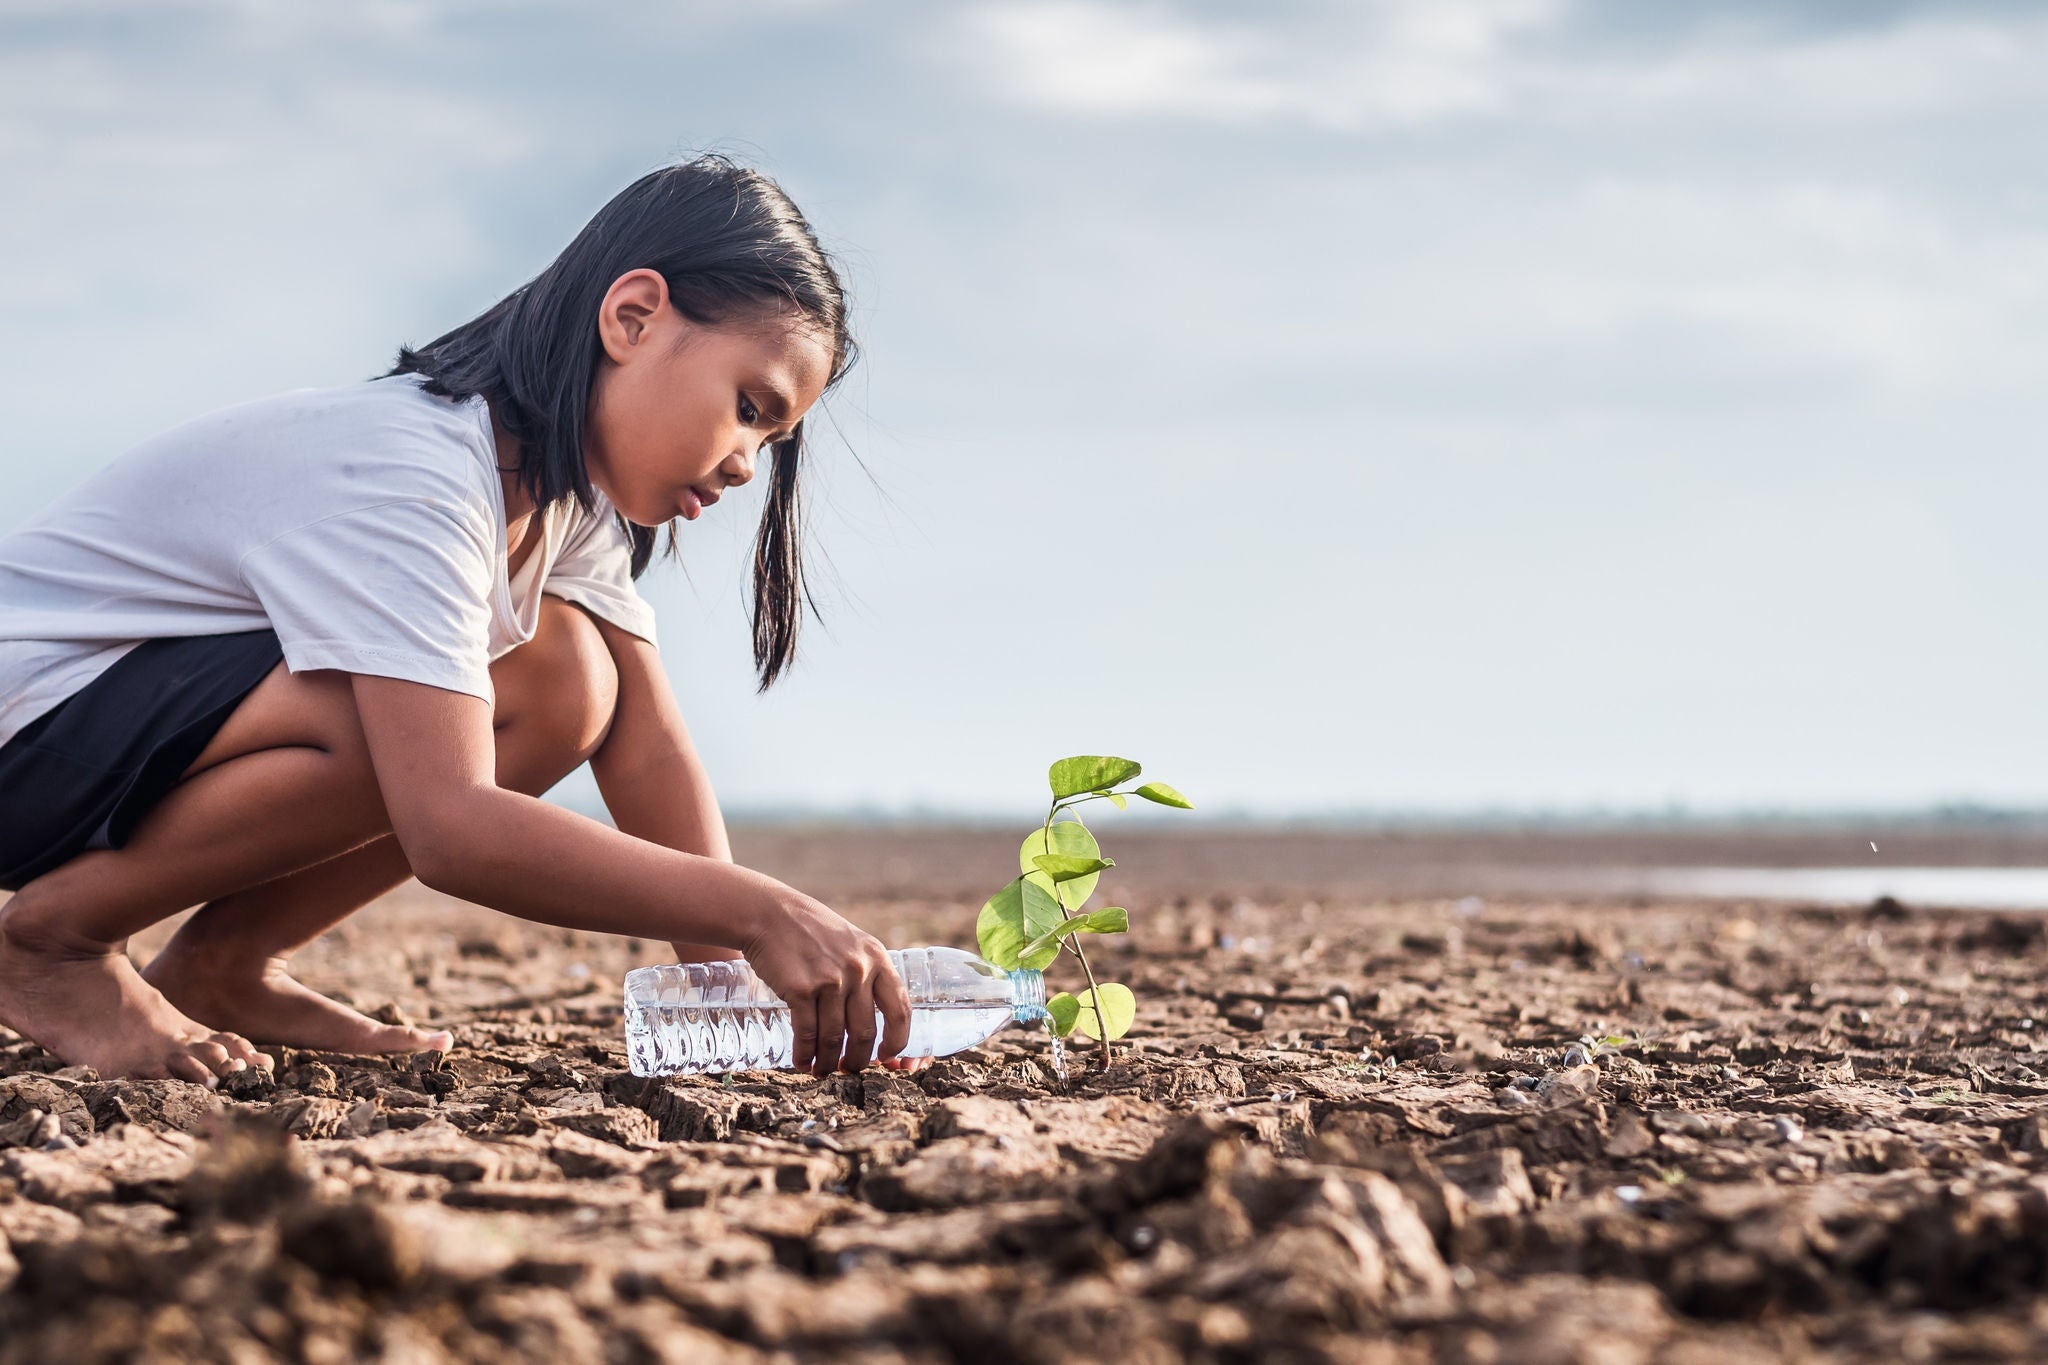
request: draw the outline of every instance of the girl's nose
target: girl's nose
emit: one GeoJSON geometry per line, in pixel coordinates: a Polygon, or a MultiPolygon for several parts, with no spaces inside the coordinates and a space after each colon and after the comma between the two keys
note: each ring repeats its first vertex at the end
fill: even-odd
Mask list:
{"type": "Polygon", "coordinates": [[[749,482],[753,476],[755,467],[755,451],[740,451],[729,457],[721,466],[721,471],[727,484],[731,486],[743,485],[749,482]]]}

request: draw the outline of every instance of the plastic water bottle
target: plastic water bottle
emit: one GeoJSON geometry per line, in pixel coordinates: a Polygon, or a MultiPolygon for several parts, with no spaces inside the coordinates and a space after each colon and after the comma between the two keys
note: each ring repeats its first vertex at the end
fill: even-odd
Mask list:
{"type": "MultiPolygon", "coordinates": [[[[653,966],[633,970],[625,976],[625,1028],[632,1073],[641,1077],[790,1067],[793,1042],[788,1006],[744,962],[737,961],[653,966]]],[[[1012,1020],[1026,1022],[1046,1017],[1043,975],[1036,970],[1005,971],[965,951],[944,946],[895,950],[889,954],[913,1005],[909,1039],[901,1057],[947,1056],[983,1041],[1012,1020]]],[[[876,1047],[880,1047],[881,1017],[878,1011],[876,1047]]]]}

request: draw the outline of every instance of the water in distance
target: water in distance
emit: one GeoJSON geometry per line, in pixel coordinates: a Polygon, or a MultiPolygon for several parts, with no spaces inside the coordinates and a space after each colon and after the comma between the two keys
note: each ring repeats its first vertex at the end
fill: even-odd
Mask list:
{"type": "MultiPolygon", "coordinates": [[[[651,966],[629,972],[625,981],[625,1027],[631,1071],[640,1077],[789,1067],[793,1043],[788,1006],[741,961],[651,966]]],[[[913,1007],[910,1037],[901,1057],[947,1056],[979,1043],[1010,1022],[1045,1018],[1043,976],[1035,970],[1005,971],[959,949],[933,947],[896,950],[889,955],[905,985],[913,1007]]]]}
{"type": "Polygon", "coordinates": [[[1889,896],[1908,904],[1961,908],[2016,910],[2048,910],[2048,867],[1835,866],[1798,868],[1668,867],[1614,875],[1615,888],[1656,895],[1858,904],[1889,896]]]}

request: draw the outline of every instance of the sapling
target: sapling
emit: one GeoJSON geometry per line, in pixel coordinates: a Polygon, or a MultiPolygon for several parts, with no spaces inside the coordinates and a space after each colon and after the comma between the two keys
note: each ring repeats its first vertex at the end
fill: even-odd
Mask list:
{"type": "Polygon", "coordinates": [[[976,922],[980,953],[990,963],[1006,970],[1048,968],[1064,951],[1073,954],[1088,985],[1082,993],[1059,992],[1046,999],[1049,1028],[1061,1040],[1077,1033],[1100,1042],[1103,1068],[1112,1064],[1112,1041],[1128,1032],[1134,1020],[1136,1001],[1131,989],[1120,983],[1099,981],[1083,947],[1084,935],[1128,932],[1128,911],[1121,906],[1083,912],[1102,872],[1113,866],[1076,810],[1090,801],[1105,800],[1124,810],[1131,795],[1167,807],[1192,810],[1192,803],[1176,789],[1158,781],[1117,790],[1142,775],[1141,764],[1118,756],[1082,755],[1053,762],[1048,775],[1052,798],[1045,821],[1022,842],[1019,875],[985,903],[976,922]]]}

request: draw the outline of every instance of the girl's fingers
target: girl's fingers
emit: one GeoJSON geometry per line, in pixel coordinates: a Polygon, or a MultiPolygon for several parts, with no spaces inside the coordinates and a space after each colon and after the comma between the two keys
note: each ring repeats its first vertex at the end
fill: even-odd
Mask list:
{"type": "Polygon", "coordinates": [[[842,1069],[851,1072],[865,1066],[874,1058],[876,1037],[875,977],[866,977],[859,981],[849,993],[846,1001],[847,1049],[842,1069]]]}
{"type": "Polygon", "coordinates": [[[912,1009],[906,988],[893,965],[885,957],[882,967],[873,980],[873,999],[882,1016],[883,1022],[881,1049],[878,1055],[882,1059],[895,1058],[909,1042],[912,1009]]]}
{"type": "Polygon", "coordinates": [[[821,988],[815,999],[816,1023],[816,1054],[811,1070],[815,1077],[825,1077],[838,1069],[846,1041],[846,1024],[845,993],[837,983],[821,988]]]}
{"type": "Polygon", "coordinates": [[[789,1002],[792,1032],[791,1067],[801,1071],[811,1071],[817,1050],[817,1019],[815,1003],[811,998],[799,996],[789,1002]]]}

